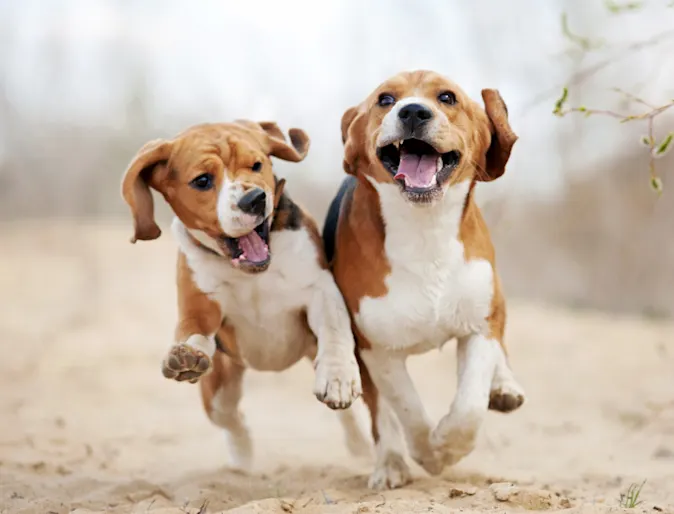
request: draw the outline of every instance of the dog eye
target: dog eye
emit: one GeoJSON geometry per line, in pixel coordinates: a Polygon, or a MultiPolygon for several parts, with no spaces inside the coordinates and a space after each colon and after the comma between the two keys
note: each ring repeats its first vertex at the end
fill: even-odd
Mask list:
{"type": "Polygon", "coordinates": [[[190,183],[190,186],[197,190],[202,191],[207,191],[213,188],[214,184],[214,178],[212,174],[208,173],[205,173],[193,179],[190,183]]]}
{"type": "Polygon", "coordinates": [[[438,95],[438,99],[441,103],[445,103],[451,105],[457,104],[456,103],[456,98],[455,94],[449,91],[444,91],[446,92],[443,92],[438,95]]]}
{"type": "Polygon", "coordinates": [[[382,107],[386,107],[395,104],[395,99],[392,95],[388,94],[381,94],[378,99],[378,105],[382,107]]]}
{"type": "Polygon", "coordinates": [[[254,163],[251,169],[252,169],[252,171],[256,172],[260,171],[262,167],[262,163],[258,161],[254,163]]]}

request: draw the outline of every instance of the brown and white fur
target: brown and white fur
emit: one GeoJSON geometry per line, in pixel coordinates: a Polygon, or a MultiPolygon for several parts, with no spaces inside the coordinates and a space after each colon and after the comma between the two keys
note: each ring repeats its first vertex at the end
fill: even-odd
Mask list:
{"type": "Polygon", "coordinates": [[[470,453],[488,408],[508,413],[523,404],[524,394],[509,367],[504,343],[505,303],[495,265],[494,251],[486,225],[472,195],[476,182],[492,180],[503,174],[516,137],[508,124],[506,106],[496,90],[482,90],[486,112],[454,83],[432,72],[420,71],[400,74],[383,83],[361,105],[347,110],[342,119],[342,134],[345,145],[344,169],[350,174],[330,208],[323,235],[334,275],[352,318],[361,365],[363,396],[372,416],[372,431],[377,447],[377,463],[369,482],[372,488],[394,488],[409,482],[410,474],[402,454],[396,419],[400,423],[412,458],[433,475],[470,453]],[[448,414],[433,428],[406,369],[406,357],[438,348],[456,337],[458,345],[458,387],[448,414]]]}
{"type": "Polygon", "coordinates": [[[179,246],[177,273],[178,317],[175,339],[163,363],[163,375],[179,381],[200,382],[204,407],[212,422],[227,431],[232,467],[248,470],[252,462],[252,442],[239,407],[245,368],[280,372],[306,357],[314,361],[315,374],[314,394],[331,408],[342,409],[340,416],[351,451],[361,451],[365,443],[349,406],[362,392],[348,312],[326,263],[320,237],[314,221],[283,192],[284,182],[273,174],[271,156],[294,162],[302,161],[309,148],[309,137],[300,129],[290,129],[290,145],[275,123],[242,121],[226,124],[205,124],[192,127],[171,140],[156,140],[144,145],[129,166],[123,178],[122,193],[134,216],[135,232],[132,241],[157,239],[161,232],[154,220],[151,188],[161,193],[176,215],[172,227],[179,246]]]}

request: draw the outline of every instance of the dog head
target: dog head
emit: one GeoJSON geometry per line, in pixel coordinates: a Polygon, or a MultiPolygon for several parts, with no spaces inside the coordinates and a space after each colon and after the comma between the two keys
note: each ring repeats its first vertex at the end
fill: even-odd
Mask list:
{"type": "Polygon", "coordinates": [[[309,149],[309,137],[300,129],[290,129],[290,145],[276,123],[240,120],[233,123],[200,125],[192,127],[171,140],[154,140],[143,146],[128,167],[122,181],[122,196],[130,207],[134,220],[134,235],[131,241],[156,239],[162,234],[155,221],[151,188],[161,193],[176,215],[190,231],[199,231],[215,241],[220,251],[229,258],[235,266],[249,272],[264,271],[270,263],[269,234],[273,213],[283,191],[284,180],[277,181],[273,173],[271,156],[294,162],[303,160],[309,149]]]}
{"type": "Polygon", "coordinates": [[[402,195],[410,202],[424,204],[431,203],[443,197],[448,188],[454,184],[468,180],[490,181],[502,175],[517,137],[511,129],[507,117],[507,108],[497,90],[484,89],[482,93],[485,109],[472,100],[453,82],[433,72],[416,71],[401,73],[384,82],[359,106],[348,109],[342,117],[342,138],[345,145],[344,169],[347,173],[356,174],[363,173],[376,182],[397,184],[402,195]]]}

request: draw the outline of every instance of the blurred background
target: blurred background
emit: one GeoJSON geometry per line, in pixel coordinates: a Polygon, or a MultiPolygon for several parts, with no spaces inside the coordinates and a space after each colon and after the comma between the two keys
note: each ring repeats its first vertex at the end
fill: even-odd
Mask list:
{"type": "MultiPolygon", "coordinates": [[[[482,185],[478,190],[497,244],[499,263],[509,295],[664,317],[674,314],[674,238],[672,234],[671,158],[657,162],[666,193],[659,197],[649,188],[648,151],[638,141],[648,128],[642,121],[624,125],[608,117],[552,116],[552,110],[564,84],[570,87],[569,104],[638,113],[646,108],[610,90],[617,86],[658,106],[674,98],[674,10],[666,0],[637,3],[577,0],[496,2],[428,0],[411,5],[406,0],[316,2],[309,0],[287,2],[80,0],[1,0],[0,5],[0,219],[9,222],[29,219],[127,223],[131,220],[118,192],[121,175],[136,150],[148,139],[172,135],[193,123],[241,118],[277,120],[284,129],[296,126],[306,129],[313,139],[310,155],[301,165],[278,162],[278,173],[289,178],[289,191],[320,220],[342,175],[339,123],[343,110],[359,102],[384,79],[401,70],[428,68],[451,76],[479,101],[482,87],[497,87],[508,104],[512,126],[520,137],[506,175],[494,184],[482,185]]],[[[674,109],[658,118],[656,132],[659,139],[674,128],[674,109]]],[[[160,208],[160,217],[166,226],[168,213],[160,208]]]]}
{"type": "MultiPolygon", "coordinates": [[[[483,511],[504,508],[487,489],[492,481],[522,479],[543,489],[537,498],[555,493],[573,503],[615,506],[630,483],[646,483],[644,498],[674,504],[674,349],[674,151],[655,162],[664,190],[658,195],[651,186],[648,149],[640,141],[648,132],[647,120],[624,123],[609,116],[552,115],[564,86],[569,88],[567,104],[636,115],[652,110],[625,92],[655,107],[674,101],[674,5],[671,0],[416,0],[0,0],[0,512],[30,513],[84,511],[133,512],[201,512],[204,500],[216,509],[279,496],[304,495],[319,506],[332,497],[361,502],[371,464],[359,465],[345,450],[336,418],[311,395],[312,371],[307,362],[281,374],[250,373],[243,404],[258,447],[258,467],[269,474],[252,477],[225,471],[225,439],[207,420],[198,401],[198,387],[165,381],[158,367],[172,339],[175,320],[175,244],[168,228],[171,212],[157,199],[158,220],[165,233],[159,240],[131,245],[132,219],[119,193],[122,174],[137,150],[150,139],[172,136],[195,123],[239,119],[276,120],[284,130],[300,126],[313,138],[309,157],[299,165],[276,160],[276,172],[288,180],[287,191],[321,221],[343,175],[340,119],[345,109],[362,101],[381,81],[402,70],[432,69],[453,78],[477,101],[483,87],[498,88],[508,105],[511,125],[519,136],[505,176],[477,189],[496,246],[498,266],[509,302],[508,342],[516,375],[529,395],[524,407],[509,417],[490,414],[476,452],[445,478],[415,482],[417,501],[447,501],[447,480],[470,482],[480,491],[461,505],[483,511]]],[[[454,349],[413,359],[411,369],[432,420],[445,414],[454,390],[454,349]]],[[[655,138],[660,143],[674,127],[674,107],[654,119],[655,138]]],[[[409,490],[385,496],[394,512],[412,512],[405,500],[409,490]]],[[[376,496],[371,511],[384,504],[376,496]]]]}

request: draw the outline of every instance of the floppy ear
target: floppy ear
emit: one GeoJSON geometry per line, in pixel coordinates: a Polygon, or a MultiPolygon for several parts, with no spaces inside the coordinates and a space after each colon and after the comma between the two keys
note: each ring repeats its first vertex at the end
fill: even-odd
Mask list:
{"type": "Polygon", "coordinates": [[[275,122],[259,122],[259,126],[267,133],[269,148],[268,150],[269,154],[284,160],[294,162],[300,162],[305,158],[308,152],[310,144],[310,138],[303,130],[296,128],[290,128],[289,133],[291,145],[287,144],[286,139],[283,133],[275,122]]]}
{"type": "Polygon", "coordinates": [[[153,200],[148,182],[150,178],[148,174],[157,164],[168,161],[172,147],[172,142],[159,139],[150,142],[143,146],[128,167],[122,181],[122,196],[130,207],[134,220],[134,234],[130,242],[134,243],[138,240],[152,240],[160,237],[161,231],[154,219],[154,211],[153,200]]]}
{"type": "Polygon", "coordinates": [[[341,129],[342,141],[344,145],[348,137],[348,130],[355,118],[358,113],[358,107],[352,107],[347,109],[343,115],[341,121],[341,129]]]}
{"type": "Polygon", "coordinates": [[[275,182],[274,203],[274,209],[277,209],[280,202],[281,197],[282,197],[286,181],[284,178],[280,179],[275,178],[275,182]]]}
{"type": "Polygon", "coordinates": [[[359,158],[364,157],[360,155],[358,144],[362,141],[364,136],[360,127],[362,117],[358,117],[360,108],[357,105],[346,110],[341,119],[341,129],[342,139],[344,146],[344,156],[343,165],[344,171],[348,174],[355,175],[359,158]]]}
{"type": "Polygon", "coordinates": [[[505,172],[505,168],[510,156],[512,148],[518,138],[509,125],[507,107],[505,103],[497,90],[491,89],[483,89],[482,94],[486,113],[490,121],[491,129],[491,142],[486,154],[486,176],[479,177],[480,180],[487,181],[493,180],[501,176],[505,172]]]}

